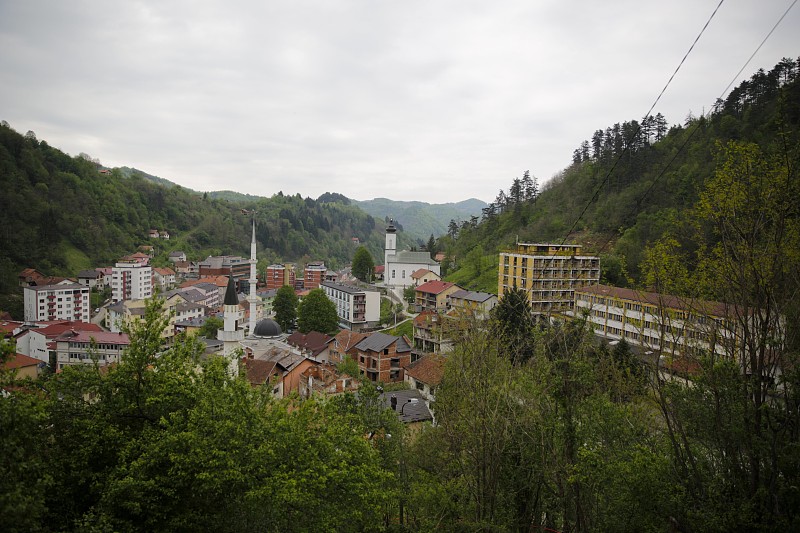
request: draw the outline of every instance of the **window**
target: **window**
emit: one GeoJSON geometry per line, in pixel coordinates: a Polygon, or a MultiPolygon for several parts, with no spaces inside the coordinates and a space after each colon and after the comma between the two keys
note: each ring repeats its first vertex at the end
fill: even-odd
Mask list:
{"type": "Polygon", "coordinates": [[[406,271],[403,269],[401,272],[402,276],[401,277],[403,280],[406,276],[406,271]]]}
{"type": "Polygon", "coordinates": [[[391,273],[391,277],[393,280],[396,276],[395,275],[395,271],[396,270],[392,269],[391,273]]]}

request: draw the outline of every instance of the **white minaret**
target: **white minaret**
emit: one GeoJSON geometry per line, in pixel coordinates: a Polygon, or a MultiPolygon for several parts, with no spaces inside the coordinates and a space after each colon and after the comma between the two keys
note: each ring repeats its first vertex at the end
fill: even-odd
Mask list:
{"type": "Polygon", "coordinates": [[[238,376],[239,370],[238,358],[240,351],[240,343],[244,338],[244,328],[239,326],[243,319],[243,313],[240,309],[234,281],[230,275],[226,291],[223,309],[224,316],[223,320],[224,324],[222,329],[218,331],[218,340],[224,341],[223,354],[229,361],[229,372],[233,377],[238,376]]]}
{"type": "Polygon", "coordinates": [[[257,261],[256,256],[255,218],[254,214],[252,226],[251,252],[249,261],[250,265],[249,292],[248,300],[249,304],[249,325],[248,332],[250,336],[254,335],[255,328],[257,321],[257,308],[258,298],[256,294],[257,281],[256,270],[256,265],[257,261]]]}
{"type": "Polygon", "coordinates": [[[384,279],[388,281],[388,273],[390,260],[396,253],[396,229],[393,223],[393,219],[390,219],[389,225],[386,229],[385,252],[385,259],[384,264],[385,266],[384,279]]]}

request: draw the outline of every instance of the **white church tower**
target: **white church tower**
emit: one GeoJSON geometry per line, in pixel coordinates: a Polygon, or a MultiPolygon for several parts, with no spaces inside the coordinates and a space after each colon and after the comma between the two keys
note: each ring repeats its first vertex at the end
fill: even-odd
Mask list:
{"type": "Polygon", "coordinates": [[[218,340],[223,341],[223,354],[228,360],[230,375],[237,377],[239,372],[239,365],[238,356],[241,347],[240,343],[244,338],[244,329],[242,324],[243,318],[243,313],[240,308],[236,291],[235,282],[230,275],[225,295],[223,310],[224,315],[223,322],[223,329],[218,331],[218,340]]]}
{"type": "Polygon", "coordinates": [[[396,228],[393,223],[393,219],[390,219],[389,225],[386,229],[385,244],[385,256],[384,261],[385,268],[384,277],[388,274],[389,263],[394,261],[394,257],[396,254],[396,241],[397,237],[396,232],[396,228]]]}

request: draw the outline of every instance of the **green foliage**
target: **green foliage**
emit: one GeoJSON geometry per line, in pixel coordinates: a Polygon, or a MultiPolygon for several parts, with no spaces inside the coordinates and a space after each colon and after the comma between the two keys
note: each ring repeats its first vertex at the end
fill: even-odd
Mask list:
{"type": "Polygon", "coordinates": [[[297,311],[298,316],[297,321],[299,331],[306,333],[313,331],[324,333],[335,333],[338,328],[338,317],[335,304],[327,297],[322,289],[318,288],[310,291],[299,304],[297,311]]]}
{"type": "Polygon", "coordinates": [[[273,309],[275,313],[275,319],[284,332],[294,327],[297,316],[298,298],[293,288],[287,285],[283,285],[277,292],[273,304],[273,309]]]}
{"type": "Polygon", "coordinates": [[[223,320],[215,316],[208,316],[205,322],[198,332],[198,335],[207,339],[216,339],[218,330],[223,328],[224,324],[223,320]]]}
{"type": "Polygon", "coordinates": [[[408,339],[413,339],[413,319],[408,319],[398,325],[387,332],[388,334],[396,336],[400,336],[405,335],[408,339]]]}
{"type": "Polygon", "coordinates": [[[371,283],[374,279],[374,262],[372,256],[365,246],[360,246],[356,251],[352,263],[352,273],[355,277],[363,282],[371,283]]]}

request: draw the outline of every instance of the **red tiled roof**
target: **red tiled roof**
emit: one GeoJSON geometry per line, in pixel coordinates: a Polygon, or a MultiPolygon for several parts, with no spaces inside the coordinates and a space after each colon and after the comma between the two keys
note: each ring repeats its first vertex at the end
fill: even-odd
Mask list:
{"type": "Polygon", "coordinates": [[[161,267],[157,267],[153,269],[159,274],[163,276],[174,275],[175,275],[175,273],[172,269],[168,268],[161,267]]]}
{"type": "Polygon", "coordinates": [[[259,386],[267,383],[278,370],[276,368],[278,362],[274,361],[257,359],[251,359],[246,357],[241,360],[245,368],[245,373],[248,380],[252,386],[259,386]]]}
{"type": "Polygon", "coordinates": [[[425,327],[429,326],[432,321],[433,316],[437,315],[433,311],[425,310],[417,315],[413,320],[414,326],[419,327],[425,327]]]}
{"type": "Polygon", "coordinates": [[[376,274],[381,273],[383,273],[385,270],[385,265],[377,265],[374,270],[376,274]]]}
{"type": "Polygon", "coordinates": [[[84,342],[92,342],[109,344],[128,345],[130,344],[129,336],[124,333],[115,333],[103,331],[92,331],[70,330],[62,333],[54,340],[61,341],[84,342]]]}
{"type": "Polygon", "coordinates": [[[288,344],[304,349],[310,350],[312,352],[312,356],[315,356],[322,352],[333,339],[334,338],[321,332],[312,331],[306,334],[297,331],[288,336],[286,340],[288,344]]]}
{"type": "Polygon", "coordinates": [[[78,322],[72,321],[74,322],[62,322],[51,324],[45,327],[31,330],[40,333],[46,337],[53,338],[62,334],[66,331],[72,330],[84,332],[101,332],[105,331],[99,326],[91,323],[78,322]]]}
{"type": "Polygon", "coordinates": [[[437,354],[429,354],[424,356],[406,368],[406,374],[421,382],[425,383],[431,386],[438,386],[441,382],[444,373],[445,357],[437,354]]]}
{"type": "Polygon", "coordinates": [[[416,288],[416,291],[432,294],[439,294],[445,290],[449,288],[454,286],[454,284],[450,282],[446,282],[438,280],[432,280],[421,285],[416,288]]]}
{"type": "Polygon", "coordinates": [[[12,335],[14,330],[24,324],[23,322],[13,321],[7,320],[3,320],[0,324],[0,337],[8,337],[12,335]]]}
{"type": "Polygon", "coordinates": [[[415,271],[411,274],[412,279],[417,279],[421,278],[427,274],[430,273],[434,273],[428,269],[424,268],[422,268],[415,271]]]}
{"type": "Polygon", "coordinates": [[[22,354],[16,353],[3,365],[7,369],[14,369],[26,367],[35,366],[42,362],[39,360],[22,354]]]}
{"type": "Polygon", "coordinates": [[[335,340],[339,343],[339,348],[342,353],[346,353],[354,349],[356,344],[365,338],[369,336],[369,334],[356,332],[344,329],[339,332],[335,337],[335,340]]]}

